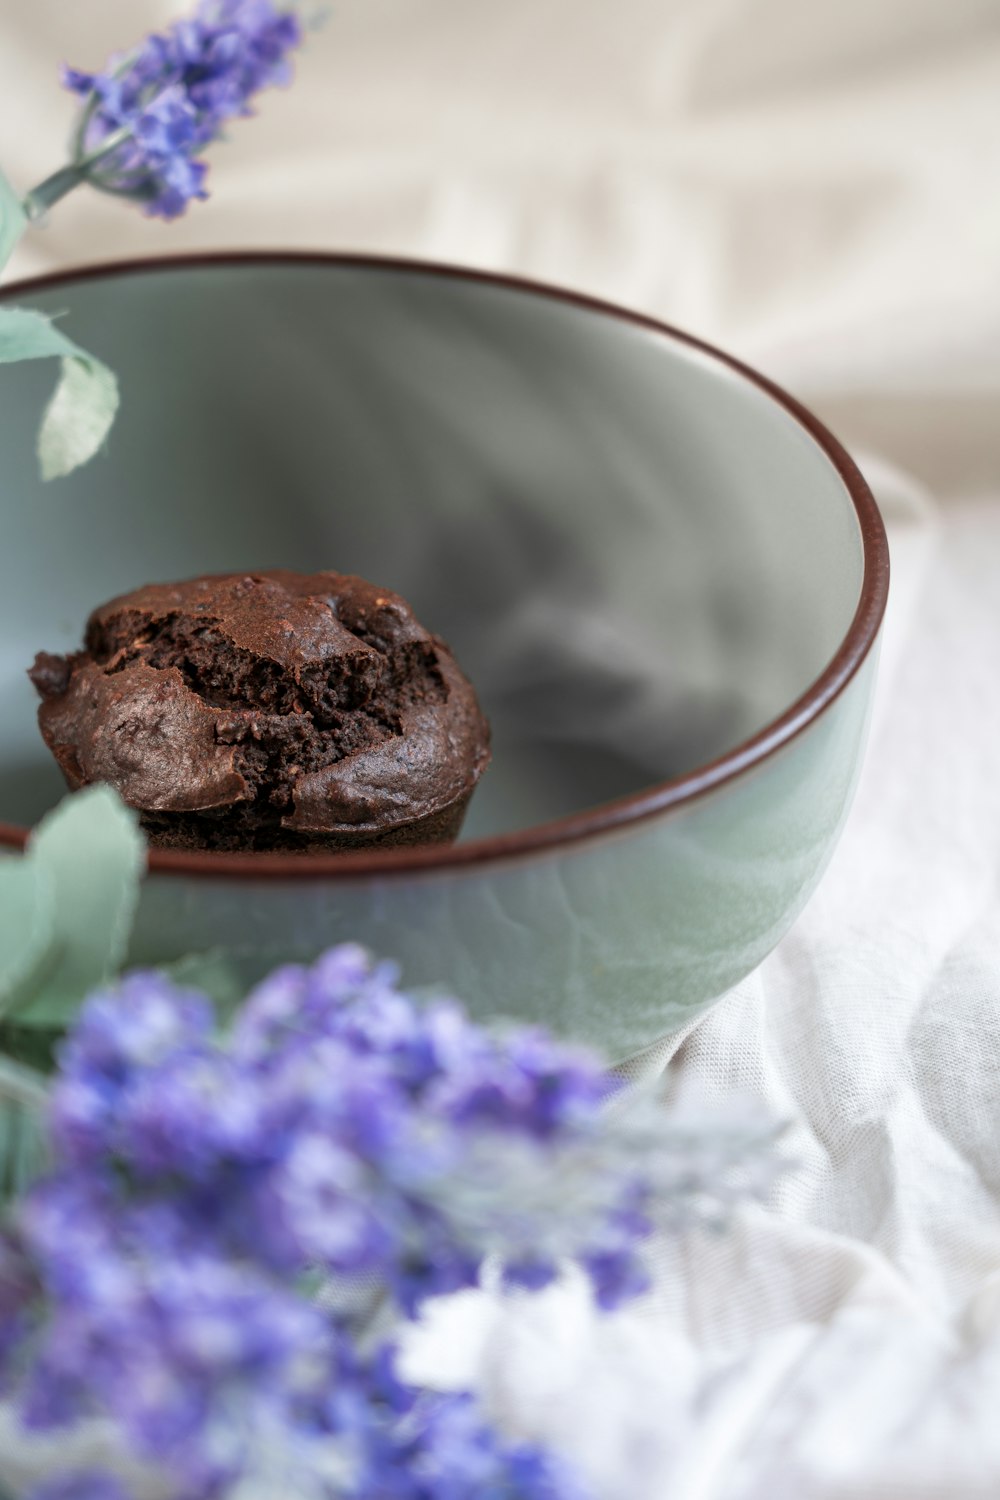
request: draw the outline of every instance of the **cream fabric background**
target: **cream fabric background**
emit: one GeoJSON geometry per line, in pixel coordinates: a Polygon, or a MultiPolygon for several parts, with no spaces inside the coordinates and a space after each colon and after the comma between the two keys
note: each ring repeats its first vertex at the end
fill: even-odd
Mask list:
{"type": "MultiPolygon", "coordinates": [[[[307,246],[394,251],[517,271],[595,292],[663,316],[748,358],[814,406],[857,454],[878,492],[891,530],[895,575],[875,724],[859,799],[829,874],[788,940],[678,1047],[677,1068],[713,1096],[748,1088],[794,1119],[799,1170],[725,1242],[662,1248],[658,1296],[627,1315],[596,1325],[574,1289],[501,1313],[484,1297],[445,1309],[415,1363],[474,1376],[513,1425],[556,1435],[583,1460],[605,1500],[810,1500],[990,1496],[1000,1487],[1000,836],[1000,6],[991,0],[606,0],[343,0],[302,58],[295,88],[263,99],[260,117],[213,154],[212,201],[168,228],[95,195],[78,194],[18,251],[14,272],[182,247],[307,246]]],[[[53,81],[59,59],[90,67],[178,8],[155,0],[0,0],[0,160],[24,189],[58,164],[70,108],[53,81]]]]}

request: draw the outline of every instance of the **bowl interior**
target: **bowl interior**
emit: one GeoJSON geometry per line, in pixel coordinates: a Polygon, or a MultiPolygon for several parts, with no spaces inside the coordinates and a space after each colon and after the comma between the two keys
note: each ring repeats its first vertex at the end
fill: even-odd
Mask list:
{"type": "Polygon", "coordinates": [[[184,265],[71,280],[20,299],[66,317],[66,331],[118,371],[124,402],[106,454],[69,479],[44,486],[37,477],[33,436],[55,373],[45,365],[0,367],[0,821],[31,823],[61,794],[61,782],[37,736],[34,693],[24,674],[36,651],[74,649],[89,610],[103,599],[146,581],[268,566],[355,571],[404,594],[426,624],[448,639],[477,688],[494,729],[494,764],[473,801],[464,837],[511,831],[633,793],[719,757],[783,713],[824,669],[845,635],[860,597],[863,563],[860,529],[841,476],[807,430],[754,383],[682,340],[531,290],[408,267],[283,260],[184,265]]]}

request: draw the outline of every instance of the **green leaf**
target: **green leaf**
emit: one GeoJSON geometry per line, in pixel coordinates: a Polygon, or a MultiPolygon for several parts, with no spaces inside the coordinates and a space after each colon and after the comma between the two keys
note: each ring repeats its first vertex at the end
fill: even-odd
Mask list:
{"type": "Polygon", "coordinates": [[[30,990],[52,957],[55,938],[52,883],[44,870],[35,860],[11,856],[0,861],[0,1018],[30,990]]]}
{"type": "Polygon", "coordinates": [[[64,1026],[71,1021],[87,993],[113,977],[123,962],[145,862],[145,847],[136,816],[109,787],[97,786],[68,797],[38,826],[29,843],[28,860],[36,861],[52,884],[56,950],[53,967],[31,1002],[16,1015],[21,1026],[64,1026]]]}
{"type": "Polygon", "coordinates": [[[0,1099],[6,1104],[11,1103],[36,1109],[44,1108],[48,1098],[48,1089],[46,1081],[43,1076],[32,1069],[6,1058],[0,1057],[0,1099]]]}
{"type": "Polygon", "coordinates": [[[26,1066],[45,1076],[52,1074],[56,1066],[56,1051],[64,1035],[63,1030],[29,1026],[21,1026],[14,1022],[0,1022],[0,1055],[7,1060],[26,1066]]]}
{"type": "Polygon", "coordinates": [[[6,1200],[18,1194],[43,1171],[48,1161],[46,1108],[48,1097],[47,1081],[34,1070],[0,1056],[0,1198],[6,1200]]]}
{"type": "Polygon", "coordinates": [[[0,171],[0,272],[4,267],[28,224],[20,199],[0,171]]]}
{"type": "Polygon", "coordinates": [[[62,362],[62,377],[44,414],[38,437],[37,449],[43,481],[63,477],[85,463],[98,452],[110,429],[119,405],[118,385],[115,375],[102,363],[89,359],[66,358],[62,362]]]}
{"type": "Polygon", "coordinates": [[[232,955],[222,947],[201,952],[188,954],[162,967],[161,971],[175,986],[196,990],[206,995],[213,1001],[221,1015],[227,1017],[236,1010],[246,993],[246,985],[242,980],[232,955]]]}
{"type": "Polygon", "coordinates": [[[38,358],[60,357],[62,376],[44,415],[38,438],[38,454],[44,480],[63,476],[90,459],[99,450],[113,422],[119,403],[118,384],[113,372],[63,334],[48,317],[30,308],[0,308],[0,364],[38,358]]]}

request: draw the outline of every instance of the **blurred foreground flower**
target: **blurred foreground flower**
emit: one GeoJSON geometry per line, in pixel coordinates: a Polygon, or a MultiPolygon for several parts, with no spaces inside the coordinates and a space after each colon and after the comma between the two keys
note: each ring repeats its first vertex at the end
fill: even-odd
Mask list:
{"type": "Polygon", "coordinates": [[[252,993],[228,1030],[220,1034],[209,1000],[143,973],[87,1001],[60,1053],[48,1111],[55,1167],[18,1204],[0,1262],[0,1373],[30,1431],[52,1434],[110,1417],[129,1451],[170,1476],[179,1497],[230,1495],[247,1475],[277,1494],[418,1500],[568,1500],[583,1493],[562,1462],[491,1431],[469,1396],[415,1391],[395,1374],[395,1336],[428,1299],[476,1285],[487,1260],[506,1286],[532,1290],[551,1284],[571,1262],[581,1266],[599,1307],[612,1308],[647,1286],[642,1243],[653,1225],[715,1222],[736,1195],[762,1192],[778,1168],[772,1126],[757,1119],[702,1121],[675,1115],[647,1095],[617,1096],[600,1060],[529,1028],[495,1036],[472,1024],[453,1000],[420,1007],[397,988],[395,972],[351,946],[331,950],[311,968],[281,968],[252,993]]]}

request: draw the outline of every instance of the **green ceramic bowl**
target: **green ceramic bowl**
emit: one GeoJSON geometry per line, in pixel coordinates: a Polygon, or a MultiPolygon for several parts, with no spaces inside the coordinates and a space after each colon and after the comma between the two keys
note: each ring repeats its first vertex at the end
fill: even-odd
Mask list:
{"type": "Polygon", "coordinates": [[[537,1019],[623,1059],[685,1023],[753,969],[794,920],[827,861],[851,800],[865,737],[888,574],[885,532],[866,484],[836,441],[791,398],[722,354],[645,318],[550,289],[450,268],[349,257],[264,255],[169,260],[91,270],[11,287],[4,296],[66,316],[66,331],[118,371],[125,398],[107,453],[70,479],[46,486],[37,478],[32,437],[54,375],[41,365],[1,369],[0,839],[14,846],[63,789],[36,731],[34,694],[24,674],[37,649],[72,650],[93,604],[138,584],[214,571],[277,567],[355,571],[401,592],[456,651],[494,724],[494,758],[455,847],[318,857],[152,854],[131,956],[143,964],[224,946],[249,974],[350,937],[399,960],[410,984],[451,987],[477,1012],[537,1019]]]}

